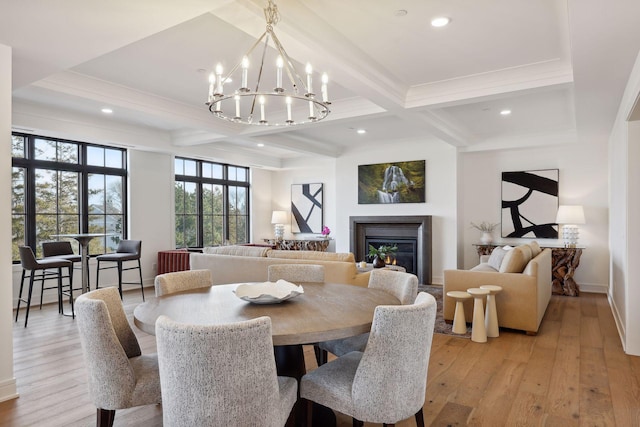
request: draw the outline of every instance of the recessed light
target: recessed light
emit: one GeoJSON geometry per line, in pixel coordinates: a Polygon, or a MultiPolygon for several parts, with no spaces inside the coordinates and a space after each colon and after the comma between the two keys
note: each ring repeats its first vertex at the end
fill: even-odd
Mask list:
{"type": "Polygon", "coordinates": [[[447,25],[451,22],[451,19],[447,17],[437,17],[433,19],[432,18],[431,25],[434,27],[443,27],[447,25]]]}
{"type": "Polygon", "coordinates": [[[511,110],[507,109],[503,109],[505,110],[501,110],[500,113],[501,115],[506,116],[511,114],[511,110]]]}
{"type": "Polygon", "coordinates": [[[408,13],[408,11],[403,9],[399,9],[394,12],[394,15],[397,17],[402,17],[407,15],[408,13]]]}
{"type": "Polygon", "coordinates": [[[366,132],[366,130],[364,129],[357,129],[356,133],[357,132],[359,134],[365,134],[366,132]]]}
{"type": "Polygon", "coordinates": [[[264,147],[265,144],[263,143],[258,143],[257,146],[260,147],[264,147]]]}
{"type": "Polygon", "coordinates": [[[101,111],[102,112],[106,114],[112,114],[113,112],[114,111],[110,108],[102,108],[101,111]]]}

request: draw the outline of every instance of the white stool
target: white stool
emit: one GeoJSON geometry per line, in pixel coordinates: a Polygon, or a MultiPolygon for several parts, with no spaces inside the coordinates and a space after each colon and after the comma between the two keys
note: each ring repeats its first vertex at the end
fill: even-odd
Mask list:
{"type": "Polygon", "coordinates": [[[485,316],[485,325],[488,338],[489,337],[499,337],[499,330],[496,306],[495,296],[498,292],[502,291],[502,287],[495,285],[482,285],[479,289],[484,289],[490,292],[487,296],[487,300],[485,316]]]}
{"type": "Polygon", "coordinates": [[[489,290],[477,288],[471,288],[466,291],[474,298],[474,306],[471,341],[482,343],[487,342],[487,337],[484,316],[483,297],[489,294],[489,290]]]}
{"type": "Polygon", "coordinates": [[[453,323],[452,332],[458,334],[466,334],[467,328],[464,310],[464,301],[472,297],[467,292],[459,291],[449,291],[446,296],[453,298],[456,302],[454,318],[453,323]]]}

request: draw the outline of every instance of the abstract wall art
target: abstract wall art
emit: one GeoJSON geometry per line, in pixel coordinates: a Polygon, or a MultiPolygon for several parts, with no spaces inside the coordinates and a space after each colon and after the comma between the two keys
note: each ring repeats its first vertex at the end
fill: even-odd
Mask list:
{"type": "Polygon", "coordinates": [[[358,166],[358,204],[414,203],[425,203],[425,160],[414,161],[375,164],[358,166]]]}
{"type": "Polygon", "coordinates": [[[321,233],[323,224],[323,183],[313,183],[311,184],[292,184],[291,189],[291,225],[292,233],[321,233]]]}
{"type": "Polygon", "coordinates": [[[558,227],[555,221],[558,205],[559,169],[547,169],[545,170],[538,170],[511,172],[502,172],[502,200],[501,211],[502,237],[529,238],[545,238],[554,239],[558,238],[558,227]]]}

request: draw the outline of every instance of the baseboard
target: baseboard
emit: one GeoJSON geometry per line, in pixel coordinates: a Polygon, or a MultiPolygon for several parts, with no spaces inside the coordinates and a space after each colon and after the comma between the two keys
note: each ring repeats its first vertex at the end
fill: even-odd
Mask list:
{"type": "Polygon", "coordinates": [[[626,354],[626,331],[624,325],[624,323],[621,318],[619,311],[611,294],[607,294],[608,300],[617,329],[622,343],[623,349],[626,354]]]}
{"type": "Polygon", "coordinates": [[[599,293],[608,294],[609,288],[610,287],[606,284],[584,283],[580,282],[582,283],[577,284],[579,285],[579,290],[582,292],[595,293],[599,293]]]}
{"type": "Polygon", "coordinates": [[[11,378],[11,379],[0,382],[0,402],[8,401],[19,397],[17,390],[17,386],[15,378],[11,378]]]}

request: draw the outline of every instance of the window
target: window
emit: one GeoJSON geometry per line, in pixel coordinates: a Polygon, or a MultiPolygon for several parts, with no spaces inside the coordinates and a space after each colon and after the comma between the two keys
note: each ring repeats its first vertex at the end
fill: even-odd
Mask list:
{"type": "MultiPolygon", "coordinates": [[[[105,238],[92,239],[90,243],[90,255],[114,251],[120,239],[125,238],[126,210],[124,204],[126,197],[125,179],[127,174],[125,158],[126,151],[118,148],[105,147],[79,142],[69,141],[30,135],[12,134],[12,256],[14,262],[19,262],[18,246],[24,245],[31,246],[38,257],[42,256],[41,245],[43,241],[56,240],[55,235],[84,232],[114,234],[105,238]]],[[[72,244],[77,246],[77,242],[73,239],[72,244]]]]}
{"type": "Polygon", "coordinates": [[[247,243],[249,238],[249,168],[175,157],[175,189],[176,247],[199,247],[217,245],[227,242],[234,243],[247,243]]]}

